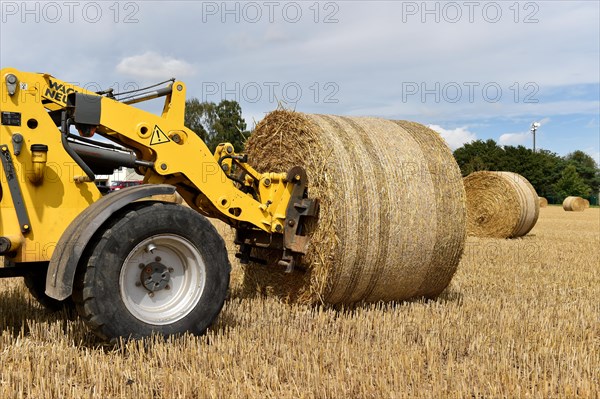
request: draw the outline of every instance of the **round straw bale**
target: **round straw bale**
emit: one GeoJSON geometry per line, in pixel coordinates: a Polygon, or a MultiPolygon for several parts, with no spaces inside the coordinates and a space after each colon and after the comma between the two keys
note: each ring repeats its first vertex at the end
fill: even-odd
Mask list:
{"type": "Polygon", "coordinates": [[[576,196],[568,196],[563,202],[563,209],[566,211],[573,211],[580,212],[584,211],[586,207],[585,205],[585,201],[583,198],[576,196]]]}
{"type": "Polygon", "coordinates": [[[538,218],[540,205],[536,191],[524,177],[518,174],[510,172],[496,172],[482,171],[472,173],[464,179],[467,202],[467,230],[469,235],[480,237],[509,238],[524,236],[534,227],[538,218]]]}
{"type": "MultiPolygon", "coordinates": [[[[276,295],[288,300],[303,303],[347,304],[361,302],[403,300],[416,297],[434,297],[440,294],[449,283],[459,263],[466,236],[466,208],[460,171],[449,149],[437,133],[417,123],[369,118],[315,115],[279,110],[269,114],[259,123],[246,146],[250,161],[259,171],[286,171],[294,165],[305,167],[309,180],[309,197],[320,199],[321,208],[318,220],[306,227],[311,240],[308,253],[300,259],[300,266],[287,275],[281,267],[250,264],[245,267],[244,284],[250,291],[276,295]]],[[[266,255],[255,251],[260,256],[266,255]]]]}
{"type": "Polygon", "coordinates": [[[589,200],[584,198],[583,200],[584,200],[585,209],[586,209],[590,208],[590,204],[589,200]]]}
{"type": "Polygon", "coordinates": [[[538,197],[539,200],[539,204],[540,208],[544,208],[548,206],[548,202],[546,198],[544,197],[538,197]]]}

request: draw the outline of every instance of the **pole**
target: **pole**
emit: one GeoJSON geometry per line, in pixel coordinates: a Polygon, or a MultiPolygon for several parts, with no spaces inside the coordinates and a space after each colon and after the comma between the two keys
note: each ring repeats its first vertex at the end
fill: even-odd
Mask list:
{"type": "Polygon", "coordinates": [[[535,154],[536,150],[536,136],[535,138],[537,127],[541,125],[537,122],[533,122],[531,126],[531,131],[533,135],[533,151],[535,154]]]}

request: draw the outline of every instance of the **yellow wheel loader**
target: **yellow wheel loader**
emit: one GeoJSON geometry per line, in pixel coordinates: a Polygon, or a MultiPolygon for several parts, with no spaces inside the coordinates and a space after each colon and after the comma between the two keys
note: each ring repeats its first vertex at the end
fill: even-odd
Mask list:
{"type": "Polygon", "coordinates": [[[0,71],[0,150],[2,177],[0,188],[0,253],[4,258],[4,267],[0,268],[0,277],[24,277],[27,287],[42,304],[52,308],[75,303],[78,312],[94,332],[104,339],[147,336],[153,334],[203,333],[220,313],[228,289],[230,266],[223,240],[206,217],[220,219],[236,229],[236,242],[241,262],[258,261],[252,254],[253,248],[267,248],[280,253],[279,267],[292,271],[296,259],[306,253],[308,242],[304,229],[307,220],[318,216],[318,200],[309,198],[307,176],[301,166],[285,171],[259,173],[249,165],[247,156],[236,153],[230,143],[219,144],[213,154],[195,133],[184,126],[185,84],[174,79],[143,89],[122,93],[111,90],[92,92],[44,73],[29,73],[6,67],[0,71]],[[109,174],[119,167],[132,167],[143,176],[144,184],[126,188],[103,195],[94,183],[96,175],[109,174]],[[136,103],[164,96],[162,115],[156,115],[136,107],[136,103]],[[181,196],[189,207],[157,199],[176,193],[181,196]],[[93,140],[94,135],[100,135],[105,140],[93,140]]]}

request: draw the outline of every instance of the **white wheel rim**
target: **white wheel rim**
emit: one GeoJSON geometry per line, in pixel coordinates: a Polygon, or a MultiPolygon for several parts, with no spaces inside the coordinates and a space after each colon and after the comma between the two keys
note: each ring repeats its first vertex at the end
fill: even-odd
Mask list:
{"type": "Polygon", "coordinates": [[[182,319],[192,311],[199,301],[204,291],[206,279],[206,269],[204,261],[198,249],[187,240],[177,235],[171,234],[162,234],[147,238],[141,242],[130,252],[121,269],[119,281],[121,297],[126,307],[133,316],[145,323],[156,325],[168,325],[182,319]],[[170,276],[167,287],[151,292],[141,283],[142,269],[141,265],[147,265],[157,261],[168,268],[170,276]]]}

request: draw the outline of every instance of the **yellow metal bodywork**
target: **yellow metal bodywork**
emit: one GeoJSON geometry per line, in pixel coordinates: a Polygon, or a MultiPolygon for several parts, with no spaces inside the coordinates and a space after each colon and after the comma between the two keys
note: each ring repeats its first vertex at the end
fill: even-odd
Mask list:
{"type": "MultiPolygon", "coordinates": [[[[16,262],[33,262],[49,260],[60,237],[71,221],[86,207],[101,197],[100,193],[94,183],[74,184],[74,178],[84,173],[62,147],[60,134],[46,109],[60,109],[55,103],[48,103],[46,108],[41,101],[46,98],[45,92],[50,85],[49,80],[53,79],[49,75],[27,74],[11,69],[3,69],[0,73],[0,110],[4,112],[20,112],[22,116],[22,126],[0,126],[0,145],[9,148],[18,181],[31,226],[28,232],[22,233],[8,186],[4,169],[0,174],[2,188],[0,204],[0,236],[11,237],[12,247],[17,249],[12,260],[16,262]],[[41,171],[38,157],[30,151],[31,144],[44,144],[48,146],[47,159],[41,171]],[[4,80],[8,73],[14,73],[19,79],[16,93],[9,97],[4,80]],[[22,135],[24,139],[20,155],[14,155],[12,137],[17,133],[22,135]],[[36,120],[38,125],[26,124],[29,120],[36,120]]],[[[58,92],[62,95],[62,90],[68,90],[73,86],[63,86],[58,92]]]]}
{"type": "MultiPolygon", "coordinates": [[[[213,155],[202,140],[192,131],[183,125],[185,106],[185,85],[178,81],[173,83],[171,94],[166,96],[162,115],[156,115],[108,97],[101,96],[101,117],[96,133],[134,150],[138,159],[154,163],[154,167],[138,167],[146,183],[167,183],[176,186],[179,193],[190,206],[206,216],[218,218],[235,227],[243,224],[270,233],[282,233],[293,184],[285,180],[285,174],[272,173],[260,174],[244,162],[228,159],[222,162],[230,169],[233,165],[246,172],[245,183],[257,188],[255,196],[242,192],[226,174],[218,161],[222,155],[235,155],[231,144],[222,144],[213,155]]],[[[21,126],[0,126],[0,145],[9,148],[31,225],[29,231],[22,234],[4,172],[0,173],[2,180],[0,207],[0,236],[9,237],[15,250],[10,259],[17,263],[49,260],[59,239],[69,224],[81,211],[102,196],[93,182],[86,182],[85,173],[62,147],[60,130],[50,116],[48,111],[58,111],[65,108],[68,94],[76,92],[91,95],[96,94],[45,74],[24,72],[6,67],[0,71],[0,112],[19,112],[22,116],[21,126]],[[18,81],[16,93],[9,95],[5,78],[10,74],[16,75],[18,81]],[[24,138],[20,155],[14,155],[12,137],[18,133],[24,138]],[[47,154],[31,154],[31,144],[44,144],[48,146],[47,154]]]]}

